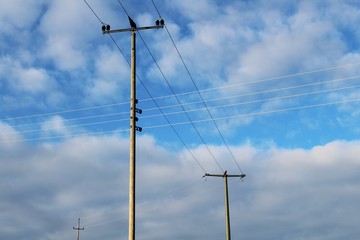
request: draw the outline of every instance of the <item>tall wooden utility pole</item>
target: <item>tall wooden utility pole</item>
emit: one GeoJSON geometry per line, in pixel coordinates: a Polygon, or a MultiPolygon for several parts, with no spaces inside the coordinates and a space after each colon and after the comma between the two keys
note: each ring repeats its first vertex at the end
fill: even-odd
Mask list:
{"type": "Polygon", "coordinates": [[[128,240],[135,240],[135,187],[136,165],[136,131],[142,131],[141,127],[136,126],[136,121],[139,119],[136,117],[136,113],[142,114],[142,109],[135,108],[138,101],[136,98],[136,31],[151,29],[158,29],[164,27],[164,20],[157,20],[155,26],[141,27],[137,27],[134,21],[128,16],[131,28],[122,29],[114,30],[110,30],[110,25],[103,25],[102,30],[103,34],[108,34],[120,32],[131,32],[131,69],[130,92],[130,152],[129,187],[129,221],[128,240]]]}
{"type": "Polygon", "coordinates": [[[233,175],[227,174],[227,171],[225,171],[224,174],[211,174],[205,173],[204,177],[205,176],[218,177],[220,177],[224,178],[224,184],[225,202],[225,208],[226,226],[226,240],[231,240],[230,221],[229,207],[228,188],[228,177],[238,177],[241,179],[245,177],[247,175],[243,174],[237,175],[233,175]]]}
{"type": "Polygon", "coordinates": [[[78,223],[76,229],[74,226],[73,229],[76,230],[77,230],[77,240],[81,239],[80,238],[80,230],[84,230],[84,226],[83,228],[80,228],[80,218],[78,218],[78,223]]]}

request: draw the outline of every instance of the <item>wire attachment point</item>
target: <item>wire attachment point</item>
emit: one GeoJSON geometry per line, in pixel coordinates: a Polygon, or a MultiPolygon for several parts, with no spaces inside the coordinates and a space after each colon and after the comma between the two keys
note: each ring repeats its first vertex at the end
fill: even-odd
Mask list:
{"type": "Polygon", "coordinates": [[[142,114],[142,109],[136,108],[135,107],[135,112],[141,114],[142,114]]]}

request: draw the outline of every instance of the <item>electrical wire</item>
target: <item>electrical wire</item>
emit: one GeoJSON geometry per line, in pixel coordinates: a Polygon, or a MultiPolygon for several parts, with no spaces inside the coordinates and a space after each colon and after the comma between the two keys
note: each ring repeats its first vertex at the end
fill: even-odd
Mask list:
{"type": "MultiPolygon", "coordinates": [[[[63,122],[76,121],[81,120],[85,120],[90,119],[107,117],[120,115],[127,114],[130,112],[128,111],[126,112],[119,112],[121,113],[114,112],[116,113],[100,114],[83,117],[70,118],[66,118],[62,119],[63,122]]],[[[41,125],[49,123],[49,121],[41,121],[43,122],[39,122],[26,124],[10,125],[13,127],[18,128],[34,126],[41,125]]],[[[0,129],[3,128],[7,127],[5,126],[0,126],[0,129]]]]}
{"type": "MultiPolygon", "coordinates": [[[[242,105],[257,103],[263,102],[283,99],[287,99],[311,95],[321,94],[331,92],[351,89],[360,87],[360,83],[359,85],[350,86],[331,89],[321,90],[310,92],[301,93],[282,96],[268,98],[242,102],[233,103],[229,104],[224,104],[216,106],[209,107],[208,109],[212,110],[215,109],[232,107],[242,105]]],[[[142,119],[160,117],[179,114],[196,112],[205,111],[207,108],[194,108],[187,110],[183,109],[182,111],[171,112],[159,114],[155,114],[142,116],[142,119]]],[[[66,126],[66,129],[73,128],[88,126],[98,125],[119,122],[128,121],[128,118],[121,119],[109,120],[103,121],[99,121],[87,123],[78,124],[66,126]]],[[[44,128],[32,130],[20,131],[10,133],[10,135],[29,133],[45,131],[53,130],[57,130],[59,128],[53,127],[51,128],[44,128]]],[[[92,118],[103,116],[109,116],[118,115],[118,113],[114,113],[112,114],[108,114],[96,116],[89,116],[92,118]]],[[[74,118],[72,119],[65,119],[62,121],[69,121],[79,119],[84,119],[82,118],[74,118]]],[[[24,126],[37,125],[41,123],[35,123],[33,124],[28,124],[24,126]]],[[[0,126],[0,128],[4,128],[7,126],[0,126]]],[[[45,124],[50,122],[41,122],[45,124]]],[[[88,116],[84,118],[89,118],[88,116]]],[[[189,119],[190,123],[192,121],[189,119]]]]}
{"type": "MultiPolygon", "coordinates": [[[[305,109],[330,106],[333,105],[349,103],[360,101],[360,97],[356,99],[354,99],[339,101],[325,103],[308,105],[297,107],[278,109],[266,111],[262,111],[242,114],[238,114],[227,116],[214,118],[215,121],[225,120],[233,118],[249,117],[253,116],[262,115],[266,115],[271,114],[291,111],[305,109]]],[[[124,132],[130,131],[127,129],[123,129],[121,130],[105,131],[101,132],[81,134],[77,134],[62,136],[55,136],[26,139],[6,140],[0,141],[0,144],[19,142],[38,141],[40,140],[57,139],[75,137],[84,136],[104,134],[124,132]]],[[[171,123],[159,125],[152,125],[141,127],[144,129],[152,129],[168,127],[174,128],[175,126],[191,124],[189,121],[182,121],[184,122],[171,123]]],[[[193,120],[194,123],[201,123],[213,121],[210,117],[207,119],[193,120]]],[[[196,158],[194,158],[198,163],[202,168],[202,165],[198,162],[196,158]]],[[[191,151],[188,152],[194,157],[191,151]]],[[[188,149],[187,145],[184,143],[185,147],[188,149]]],[[[206,173],[205,169],[201,169],[206,173]]]]}
{"type": "MultiPolygon", "coordinates": [[[[129,119],[128,118],[124,119],[120,119],[103,121],[102,121],[87,123],[85,123],[73,125],[66,126],[65,125],[66,129],[73,128],[77,128],[81,127],[98,125],[105,124],[113,123],[118,122],[128,121],[129,119]]],[[[18,133],[22,134],[27,133],[31,133],[43,131],[57,130],[59,128],[55,127],[52,127],[48,128],[43,128],[39,129],[31,130],[20,131],[12,133],[13,134],[18,134],[18,133]]]]}
{"type": "MultiPolygon", "coordinates": [[[[78,111],[95,109],[103,107],[107,107],[114,106],[120,104],[126,104],[124,103],[115,103],[117,104],[112,104],[100,106],[85,108],[78,109],[74,109],[49,113],[31,115],[19,117],[11,118],[6,118],[9,120],[13,120],[23,118],[27,118],[37,116],[41,116],[53,114],[58,114],[70,112],[78,111]]],[[[305,74],[308,74],[323,71],[327,71],[329,70],[352,66],[359,65],[360,63],[352,63],[354,64],[350,64],[339,66],[333,67],[320,69],[301,73],[278,77],[276,79],[278,79],[286,77],[297,76],[305,74]]],[[[98,17],[95,12],[95,16],[99,19],[100,23],[103,23],[98,17]]],[[[267,78],[269,79],[261,80],[262,81],[268,80],[272,79],[276,78],[267,78]]],[[[206,91],[209,91],[213,89],[211,89],[206,89],[206,91]]],[[[88,6],[88,3],[84,0],[84,1],[88,6]]],[[[89,8],[93,11],[92,7],[89,8]]],[[[240,84],[236,84],[237,87],[240,84]]],[[[215,88],[218,89],[223,88],[221,87],[219,88],[215,88]]],[[[121,52],[121,49],[118,50],[121,52]]],[[[255,82],[259,82],[261,81],[257,81],[255,82]]],[[[234,86],[236,85],[232,85],[230,86],[234,86]]],[[[2,119],[2,121],[4,120],[6,119],[2,119]]],[[[247,83],[250,84],[251,82],[247,83]]],[[[208,99],[207,102],[209,101],[208,99]]]]}
{"type": "MultiPolygon", "coordinates": [[[[356,99],[355,99],[324,103],[318,104],[308,105],[297,107],[279,109],[266,111],[254,112],[253,113],[237,114],[228,116],[213,118],[215,121],[223,120],[240,117],[247,117],[259,115],[263,115],[277,113],[291,111],[295,110],[308,109],[312,108],[329,106],[333,105],[340,104],[355,102],[360,101],[360,98],[356,99]]],[[[168,127],[169,125],[164,124],[162,125],[158,125],[146,126],[142,128],[144,129],[148,129],[159,128],[168,127]]],[[[209,119],[193,120],[194,123],[212,122],[212,118],[207,118],[209,119]]],[[[183,121],[183,122],[172,123],[173,126],[190,124],[190,122],[183,121]]]]}
{"type": "MultiPolygon", "coordinates": [[[[306,87],[319,85],[324,84],[332,83],[342,81],[351,80],[355,79],[360,78],[360,74],[356,76],[336,79],[320,82],[318,82],[293,86],[281,88],[266,90],[254,92],[240,94],[223,97],[221,98],[207,99],[206,102],[220,101],[222,100],[241,97],[248,96],[256,95],[260,94],[269,93],[280,91],[289,90],[293,89],[306,87]]],[[[192,102],[182,103],[183,106],[187,105],[191,105],[195,104],[202,103],[202,101],[194,101],[192,102]]],[[[175,104],[173,105],[169,105],[160,107],[163,109],[166,108],[178,107],[179,105],[180,104],[175,104]]],[[[143,109],[147,111],[157,110],[157,108],[146,108],[148,109],[143,109]]]]}
{"type": "Polygon", "coordinates": [[[104,25],[105,23],[101,21],[101,19],[99,17],[88,3],[86,0],[84,0],[84,1],[89,8],[93,13],[97,19],[98,19],[100,23],[104,25]]]}
{"type": "MultiPolygon", "coordinates": [[[[199,161],[191,151],[189,147],[186,145],[184,141],[174,127],[172,127],[173,130],[176,135],[180,140],[185,147],[193,158],[197,163],[204,173],[206,173],[205,169],[204,168],[200,163],[199,161]]],[[[155,105],[159,106],[158,104],[153,98],[149,91],[144,84],[137,74],[136,75],[143,87],[155,104],[155,105]]],[[[130,64],[130,63],[125,56],[116,42],[110,34],[112,40],[117,47],[128,64],[129,66],[130,64]]],[[[126,10],[122,4],[120,0],[118,0],[118,2],[121,6],[128,17],[129,17],[129,15],[126,10]]],[[[165,115],[164,117],[169,124],[171,125],[171,123],[167,117],[165,115]]],[[[162,112],[162,110],[160,109],[158,110],[162,112]]],[[[101,23],[103,22],[99,19],[101,23]]]]}
{"type": "Polygon", "coordinates": [[[104,135],[107,134],[107,135],[113,133],[127,132],[130,130],[126,129],[122,129],[120,130],[116,130],[99,132],[85,133],[77,134],[73,134],[57,136],[39,137],[35,138],[19,139],[10,140],[10,139],[0,141],[0,144],[16,143],[21,142],[27,142],[36,141],[49,140],[58,139],[71,138],[87,136],[99,135],[104,134],[104,135]]]}
{"type": "MultiPolygon", "coordinates": [[[[182,63],[185,68],[187,73],[196,90],[208,113],[211,118],[213,118],[212,114],[211,113],[208,109],[208,107],[199,91],[199,89],[193,78],[191,73],[184,60],[174,40],[170,33],[165,23],[165,28],[170,38],[172,43],[175,48],[177,53],[180,58],[182,63]]],[[[213,123],[218,133],[221,138],[234,162],[237,166],[240,172],[243,174],[243,172],[238,163],[228,144],[225,139],[218,126],[215,121],[214,119],[213,122],[213,123]]],[[[161,16],[157,7],[154,1],[152,1],[152,2],[159,14],[160,19],[161,17],[161,16]]]]}
{"type": "Polygon", "coordinates": [[[37,117],[41,117],[45,116],[62,114],[67,113],[71,113],[75,112],[91,110],[109,107],[117,106],[125,104],[127,104],[130,102],[123,102],[121,103],[117,103],[104,105],[98,106],[89,107],[73,109],[65,110],[61,111],[57,111],[45,113],[35,114],[22,116],[16,117],[6,118],[0,119],[0,121],[6,121],[22,119],[37,117]]]}
{"type": "MultiPolygon", "coordinates": [[[[257,103],[269,101],[274,100],[286,99],[305,96],[311,95],[320,94],[336,91],[347,90],[360,87],[360,83],[359,85],[343,87],[339,88],[323,90],[321,90],[310,92],[294,94],[282,96],[263,99],[261,99],[249,101],[226,104],[216,106],[208,107],[208,109],[215,109],[231,107],[242,105],[257,103]]],[[[207,109],[205,108],[193,108],[195,109],[191,109],[182,111],[170,112],[164,114],[167,115],[182,114],[184,111],[188,113],[193,112],[205,111],[207,109]]],[[[142,118],[150,118],[162,116],[163,115],[158,114],[154,114],[154,115],[143,116],[142,118]]]]}
{"type": "Polygon", "coordinates": [[[143,43],[148,51],[154,62],[167,84],[167,85],[171,91],[185,114],[187,118],[191,123],[191,125],[194,129],[197,134],[206,148],[219,168],[220,168],[221,172],[224,172],[223,168],[221,166],[213,153],[195,125],[196,124],[193,124],[191,119],[190,117],[181,103],[181,102],[176,94],[174,90],[171,86],[169,82],[165,76],[162,70],[156,60],[154,56],[151,52],[145,41],[139,32],[139,35],[143,43]]]}
{"type": "MultiPolygon", "coordinates": [[[[273,92],[294,89],[304,87],[312,86],[331,83],[350,80],[360,78],[360,75],[353,76],[344,78],[340,78],[324,81],[305,84],[300,85],[281,88],[267,90],[247,93],[236,95],[229,96],[221,98],[206,100],[206,102],[217,101],[233,98],[253,95],[273,92]]],[[[3,122],[15,120],[32,118],[45,116],[56,115],[67,113],[72,113],[82,111],[92,110],[117,106],[128,104],[130,102],[120,102],[117,103],[102,105],[91,107],[73,109],[37,114],[28,115],[16,117],[6,118],[0,119],[3,122]]],[[[95,115],[84,117],[66,119],[63,121],[81,120],[114,115],[118,115],[125,114],[129,113],[129,111],[125,112],[115,113],[99,115],[95,115]]],[[[194,104],[202,103],[202,101],[193,101],[195,102],[181,103],[182,106],[194,104]]],[[[28,126],[46,123],[47,122],[42,122],[38,123],[27,124],[19,125],[15,126],[18,127],[28,126]]],[[[174,105],[165,106],[161,106],[162,109],[167,108],[180,106],[180,104],[174,104],[174,105]]],[[[155,98],[153,99],[167,98],[171,98],[175,95],[167,95],[155,98]]],[[[175,94],[178,96],[182,95],[193,94],[197,92],[184,92],[186,93],[175,94]]],[[[204,91],[217,90],[223,87],[216,87],[218,88],[205,89],[199,91],[204,91]]],[[[158,108],[145,108],[142,110],[147,111],[158,110],[158,108]]],[[[150,98],[148,99],[139,100],[139,102],[143,103],[146,101],[154,100],[150,98]]],[[[114,42],[117,46],[120,52],[123,53],[113,38],[112,38],[114,42]]],[[[0,125],[0,130],[2,127],[0,125]]]]}

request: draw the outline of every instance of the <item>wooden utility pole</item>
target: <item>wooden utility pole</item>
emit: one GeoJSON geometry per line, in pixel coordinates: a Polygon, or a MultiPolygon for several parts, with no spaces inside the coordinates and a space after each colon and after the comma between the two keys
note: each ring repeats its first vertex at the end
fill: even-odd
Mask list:
{"type": "Polygon", "coordinates": [[[78,218],[78,223],[76,229],[74,226],[73,229],[76,230],[77,230],[77,240],[81,239],[80,238],[80,230],[84,230],[84,226],[83,228],[80,228],[80,218],[78,218]]]}
{"type": "Polygon", "coordinates": [[[246,176],[245,174],[235,175],[231,175],[227,174],[227,171],[225,171],[224,174],[211,174],[205,173],[204,177],[205,176],[216,177],[220,177],[224,178],[224,185],[225,203],[225,208],[226,226],[226,240],[231,240],[230,221],[229,206],[228,187],[228,177],[238,177],[241,179],[245,177],[246,176]]]}
{"type": "Polygon", "coordinates": [[[135,240],[135,190],[136,168],[136,131],[142,131],[141,127],[136,126],[136,121],[139,119],[136,117],[136,113],[142,114],[142,109],[135,108],[138,101],[136,98],[136,31],[151,29],[158,29],[164,27],[164,20],[157,20],[155,26],[141,27],[137,27],[134,21],[128,16],[131,28],[122,29],[114,30],[110,30],[110,25],[103,25],[102,30],[103,34],[108,34],[120,32],[131,32],[131,68],[130,91],[130,136],[129,177],[129,221],[128,240],[135,240]]]}

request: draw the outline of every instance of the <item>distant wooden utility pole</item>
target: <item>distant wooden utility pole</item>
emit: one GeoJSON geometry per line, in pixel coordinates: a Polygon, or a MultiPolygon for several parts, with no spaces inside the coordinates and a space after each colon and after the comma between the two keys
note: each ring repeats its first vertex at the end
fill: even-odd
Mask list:
{"type": "Polygon", "coordinates": [[[135,108],[138,101],[136,98],[136,32],[142,30],[164,28],[164,19],[156,20],[156,25],[152,26],[144,27],[137,27],[135,22],[128,16],[130,24],[130,28],[114,30],[110,30],[110,25],[103,25],[102,30],[103,34],[108,34],[120,32],[131,32],[131,67],[130,90],[130,150],[130,154],[129,185],[129,225],[128,240],[135,240],[135,177],[136,163],[135,159],[136,149],[136,131],[142,131],[142,128],[135,125],[137,121],[136,113],[142,114],[142,109],[135,108]]]}
{"type": "Polygon", "coordinates": [[[222,174],[211,174],[205,173],[204,177],[205,176],[216,177],[220,177],[224,178],[224,184],[225,202],[225,207],[226,225],[226,240],[231,240],[230,221],[229,207],[228,188],[228,183],[227,178],[230,177],[238,177],[241,179],[245,177],[247,175],[243,174],[237,175],[233,175],[227,174],[227,171],[226,171],[222,174]]]}
{"type": "Polygon", "coordinates": [[[80,228],[80,218],[78,218],[78,224],[76,228],[74,226],[73,229],[76,230],[77,230],[77,240],[81,239],[80,238],[80,230],[84,230],[84,226],[83,228],[80,228]]]}

